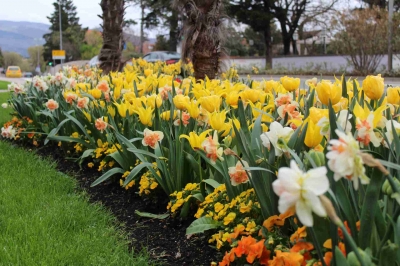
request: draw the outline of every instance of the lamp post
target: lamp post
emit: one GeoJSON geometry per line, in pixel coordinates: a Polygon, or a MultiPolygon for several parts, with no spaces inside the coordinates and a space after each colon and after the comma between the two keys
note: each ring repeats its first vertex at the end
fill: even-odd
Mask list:
{"type": "Polygon", "coordinates": [[[40,38],[34,38],[35,44],[36,44],[37,54],[37,65],[35,71],[39,73],[40,73],[40,38]]]}
{"type": "MultiPolygon", "coordinates": [[[[59,20],[60,36],[60,50],[63,50],[62,45],[62,24],[61,9],[61,0],[59,0],[59,20]]],[[[62,69],[62,65],[63,61],[61,58],[61,67],[62,69]]]]}
{"type": "Polygon", "coordinates": [[[326,28],[324,28],[322,32],[323,41],[324,49],[324,54],[326,54],[326,28]]]}
{"type": "Polygon", "coordinates": [[[393,55],[392,44],[393,26],[393,0],[389,0],[389,4],[388,9],[389,9],[388,26],[389,27],[388,32],[388,71],[391,72],[392,72],[393,67],[392,62],[393,64],[393,55]]]}

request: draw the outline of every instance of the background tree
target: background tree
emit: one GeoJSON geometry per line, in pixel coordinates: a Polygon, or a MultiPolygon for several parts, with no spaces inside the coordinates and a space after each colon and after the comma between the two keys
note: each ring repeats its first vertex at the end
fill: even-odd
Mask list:
{"type": "Polygon", "coordinates": [[[129,61],[133,58],[138,58],[142,56],[138,51],[139,50],[138,47],[134,46],[134,44],[130,42],[127,42],[126,45],[126,49],[123,50],[122,55],[122,61],[125,62],[129,61]]]}
{"type": "Polygon", "coordinates": [[[88,30],[85,34],[84,44],[82,44],[81,48],[80,46],[81,58],[85,60],[90,59],[99,54],[102,46],[103,41],[102,34],[100,31],[94,30],[88,30]]]}
{"type": "Polygon", "coordinates": [[[322,0],[318,1],[308,0],[278,0],[273,2],[271,6],[271,11],[273,15],[278,21],[280,25],[282,38],[282,42],[284,47],[283,52],[286,55],[290,54],[290,47],[292,43],[294,53],[296,53],[297,48],[293,36],[294,34],[299,27],[304,28],[304,24],[309,22],[314,19],[318,16],[324,16],[325,21],[327,21],[326,17],[328,12],[332,10],[338,1],[339,0],[322,0]]]}
{"type": "Polygon", "coordinates": [[[121,58],[123,47],[123,30],[125,23],[124,19],[125,9],[125,0],[101,0],[100,5],[102,9],[102,16],[99,17],[103,20],[102,29],[103,27],[103,44],[99,56],[100,66],[103,71],[103,73],[107,74],[111,71],[117,71],[121,69],[123,65],[121,58]]]}
{"type": "Polygon", "coordinates": [[[184,39],[182,43],[182,60],[190,59],[193,63],[195,79],[204,79],[206,76],[211,79],[214,79],[219,69],[219,61],[221,54],[222,25],[223,11],[223,0],[174,0],[174,6],[185,14],[184,27],[184,39]]]}
{"type": "MultiPolygon", "coordinates": [[[[368,5],[369,8],[378,7],[383,8],[387,8],[388,6],[388,0],[363,0],[361,1],[368,5]]],[[[396,11],[396,12],[400,10],[400,0],[394,0],[393,5],[394,3],[394,11],[396,11]]]]}
{"type": "Polygon", "coordinates": [[[41,70],[44,69],[45,65],[45,62],[43,56],[44,47],[42,46],[33,46],[28,48],[29,59],[28,60],[29,64],[32,69],[36,69],[37,66],[39,66],[41,70]]]}
{"type": "MultiPolygon", "coordinates": [[[[363,75],[374,73],[377,69],[383,56],[387,53],[388,45],[388,13],[385,9],[374,8],[372,9],[365,9],[344,11],[340,13],[333,21],[334,30],[337,31],[334,40],[331,44],[340,54],[349,55],[351,63],[358,72],[363,75]]],[[[393,36],[399,36],[399,16],[394,16],[393,24],[394,32],[393,36]]],[[[395,38],[393,47],[399,47],[399,38],[395,38]]]]}
{"type": "Polygon", "coordinates": [[[83,29],[79,23],[79,18],[77,17],[77,13],[76,8],[73,4],[72,0],[61,0],[53,3],[54,11],[48,19],[49,19],[51,25],[50,28],[50,32],[44,35],[43,38],[45,39],[44,50],[44,58],[47,62],[52,60],[52,50],[59,50],[60,46],[60,40],[59,11],[59,4],[61,4],[61,18],[63,50],[67,51],[66,52],[66,61],[71,61],[75,60],[80,59],[80,48],[84,40],[84,36],[87,29],[83,29]]]}
{"type": "Polygon", "coordinates": [[[1,48],[0,49],[0,66],[4,66],[4,59],[3,54],[1,48]]]}
{"type": "Polygon", "coordinates": [[[169,50],[169,43],[166,39],[164,35],[157,35],[156,38],[156,42],[153,50],[156,51],[164,51],[169,50]]]}
{"type": "Polygon", "coordinates": [[[4,67],[6,68],[9,66],[20,66],[22,63],[22,57],[20,54],[13,52],[4,52],[3,57],[4,63],[4,67]]]}
{"type": "Polygon", "coordinates": [[[255,32],[260,32],[264,36],[265,48],[266,67],[268,68],[272,67],[272,44],[271,35],[272,37],[271,26],[274,18],[271,9],[273,2],[272,0],[257,0],[251,1],[235,0],[231,0],[229,7],[229,15],[237,19],[237,21],[245,24],[250,26],[255,32]]]}

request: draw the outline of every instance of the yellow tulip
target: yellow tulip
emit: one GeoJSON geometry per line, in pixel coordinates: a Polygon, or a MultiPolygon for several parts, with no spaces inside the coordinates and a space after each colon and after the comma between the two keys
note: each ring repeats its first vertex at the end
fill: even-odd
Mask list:
{"type": "MultiPolygon", "coordinates": [[[[166,121],[170,120],[171,116],[170,115],[170,111],[166,111],[160,114],[161,119],[166,120],[166,121]]],[[[174,113],[173,119],[176,119],[177,115],[177,113],[175,110],[174,113]]]]}
{"type": "Polygon", "coordinates": [[[327,109],[322,109],[314,107],[311,107],[309,110],[309,120],[310,120],[315,124],[317,124],[320,119],[324,117],[328,117],[329,115],[329,110],[327,109]]]}
{"type": "Polygon", "coordinates": [[[83,113],[88,121],[91,122],[92,121],[91,114],[87,112],[83,111],[83,113]]]}
{"type": "Polygon", "coordinates": [[[219,111],[221,103],[221,97],[217,95],[213,95],[209,96],[201,97],[200,100],[201,107],[205,109],[209,112],[212,112],[219,111]]]}
{"type": "Polygon", "coordinates": [[[256,119],[261,115],[261,121],[264,122],[271,122],[274,120],[272,116],[270,115],[268,111],[269,107],[268,105],[263,107],[263,103],[259,102],[256,104],[250,103],[252,110],[253,119],[255,120],[256,119]]]}
{"type": "Polygon", "coordinates": [[[317,124],[313,123],[312,119],[308,121],[308,124],[305,138],[304,142],[307,147],[312,148],[313,148],[319,145],[321,142],[323,138],[323,134],[322,136],[320,132],[321,129],[317,124]]]}
{"type": "Polygon", "coordinates": [[[123,103],[119,104],[118,103],[114,103],[115,106],[117,106],[117,109],[120,116],[124,118],[126,117],[126,112],[128,111],[128,107],[129,107],[127,103],[123,103]]]}
{"type": "Polygon", "coordinates": [[[153,70],[151,69],[145,69],[144,71],[144,75],[147,77],[153,74],[153,70]]]}
{"type": "Polygon", "coordinates": [[[96,99],[100,99],[102,95],[102,91],[96,88],[89,91],[89,93],[96,99]]]}
{"type": "Polygon", "coordinates": [[[394,105],[399,105],[400,103],[400,87],[394,87],[396,88],[391,87],[387,89],[387,102],[394,105]]]}
{"type": "Polygon", "coordinates": [[[366,77],[362,84],[362,88],[367,97],[371,99],[372,100],[376,100],[380,99],[384,92],[384,80],[381,76],[380,74],[376,76],[370,75],[366,77]]]}
{"type": "Polygon", "coordinates": [[[276,88],[280,85],[278,81],[273,80],[269,80],[267,81],[263,80],[260,84],[260,86],[265,92],[270,93],[276,88]]]}
{"type": "Polygon", "coordinates": [[[100,101],[99,103],[102,108],[104,108],[106,105],[107,104],[103,101],[100,101]]]}
{"type": "Polygon", "coordinates": [[[342,96],[342,88],[341,84],[336,82],[335,84],[332,84],[332,82],[327,80],[322,80],[321,82],[317,84],[316,89],[319,98],[321,102],[325,105],[329,105],[329,100],[333,106],[334,105],[337,104],[340,100],[342,96]]]}
{"type": "Polygon", "coordinates": [[[138,114],[140,122],[144,125],[147,126],[152,126],[152,117],[154,109],[150,108],[147,108],[139,107],[137,111],[134,112],[137,114],[138,114]]]}
{"type": "Polygon", "coordinates": [[[226,103],[230,105],[231,107],[235,109],[238,108],[239,93],[236,91],[231,91],[231,92],[227,94],[226,99],[226,103]]]}
{"type": "Polygon", "coordinates": [[[191,101],[186,104],[186,108],[188,112],[192,118],[196,119],[198,118],[200,114],[200,110],[199,106],[197,102],[193,100],[194,101],[191,101]]]}
{"type": "Polygon", "coordinates": [[[295,78],[284,76],[285,77],[281,77],[280,80],[285,90],[289,91],[290,92],[295,90],[299,88],[300,84],[300,80],[299,78],[295,78]]]}
{"type": "Polygon", "coordinates": [[[173,102],[176,108],[180,110],[184,110],[189,102],[190,102],[190,100],[188,96],[185,96],[181,94],[178,94],[180,95],[176,95],[173,99],[173,102]]]}
{"type": "Polygon", "coordinates": [[[124,100],[131,103],[134,101],[132,100],[136,98],[136,96],[134,92],[126,92],[123,96],[124,100]]]}
{"type": "Polygon", "coordinates": [[[115,113],[116,113],[114,108],[112,106],[108,106],[107,109],[107,113],[109,114],[114,118],[115,117],[115,113]]]}
{"type": "Polygon", "coordinates": [[[146,99],[146,106],[148,106],[154,109],[157,104],[157,109],[158,107],[159,109],[162,104],[162,100],[161,96],[156,94],[151,94],[153,95],[148,95],[146,99]]]}
{"type": "Polygon", "coordinates": [[[181,134],[179,138],[184,138],[188,140],[193,150],[194,149],[199,149],[203,148],[201,146],[202,142],[206,139],[209,132],[213,130],[209,129],[199,134],[201,135],[198,135],[194,132],[190,132],[188,137],[188,135],[181,134]]]}
{"type": "Polygon", "coordinates": [[[217,112],[209,113],[209,123],[211,127],[215,130],[220,131],[224,126],[224,125],[226,118],[226,111],[221,111],[223,112],[217,112]]]}
{"type": "Polygon", "coordinates": [[[239,96],[241,97],[243,101],[248,102],[248,101],[254,103],[258,101],[264,96],[265,99],[265,94],[260,92],[263,92],[259,90],[249,89],[247,89],[240,92],[239,96]]]}
{"type": "Polygon", "coordinates": [[[343,98],[337,103],[337,104],[333,106],[333,108],[336,113],[342,110],[348,109],[348,100],[349,99],[341,97],[343,98]]]}

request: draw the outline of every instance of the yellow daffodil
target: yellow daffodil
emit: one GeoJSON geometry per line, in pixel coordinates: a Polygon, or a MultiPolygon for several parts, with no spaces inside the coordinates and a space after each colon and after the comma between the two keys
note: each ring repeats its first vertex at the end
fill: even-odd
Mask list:
{"type": "Polygon", "coordinates": [[[333,106],[334,105],[337,104],[340,100],[342,96],[342,85],[336,82],[333,84],[331,81],[327,80],[323,80],[317,84],[316,89],[319,98],[321,102],[325,105],[329,105],[329,100],[333,106]]]}
{"type": "Polygon", "coordinates": [[[139,107],[137,111],[133,111],[137,114],[138,114],[140,122],[144,125],[149,127],[152,126],[152,118],[154,109],[153,109],[149,107],[147,108],[139,107]]]}
{"type": "Polygon", "coordinates": [[[201,145],[204,140],[206,139],[209,132],[213,130],[210,129],[203,132],[199,135],[198,135],[194,132],[190,132],[189,135],[185,135],[183,134],[178,138],[184,138],[188,140],[193,150],[194,149],[201,149],[201,145]]]}
{"type": "Polygon", "coordinates": [[[295,78],[284,76],[285,77],[281,77],[280,80],[285,90],[290,92],[298,89],[300,85],[300,80],[299,78],[295,78]]]}
{"type": "Polygon", "coordinates": [[[377,75],[378,76],[369,75],[366,77],[362,84],[362,89],[367,97],[371,99],[372,100],[376,100],[380,99],[384,92],[384,80],[381,76],[381,74],[377,75]]]}

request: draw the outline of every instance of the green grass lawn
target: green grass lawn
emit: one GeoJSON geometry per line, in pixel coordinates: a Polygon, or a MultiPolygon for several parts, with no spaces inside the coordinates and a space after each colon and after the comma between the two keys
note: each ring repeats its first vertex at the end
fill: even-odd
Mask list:
{"type": "Polygon", "coordinates": [[[115,219],[99,205],[90,204],[84,194],[75,192],[75,180],[55,170],[53,163],[39,158],[35,155],[4,142],[0,141],[0,265],[149,265],[148,258],[143,254],[133,256],[128,250],[127,241],[119,229],[113,225],[115,219]]]}
{"type": "Polygon", "coordinates": [[[6,85],[10,84],[10,82],[4,81],[0,81],[0,90],[7,90],[8,88],[8,86],[6,85]]]}
{"type": "Polygon", "coordinates": [[[1,107],[1,104],[6,103],[7,101],[10,97],[10,93],[0,93],[0,128],[3,126],[4,122],[8,121],[10,118],[10,113],[12,110],[11,108],[7,108],[5,109],[1,107]]]}

